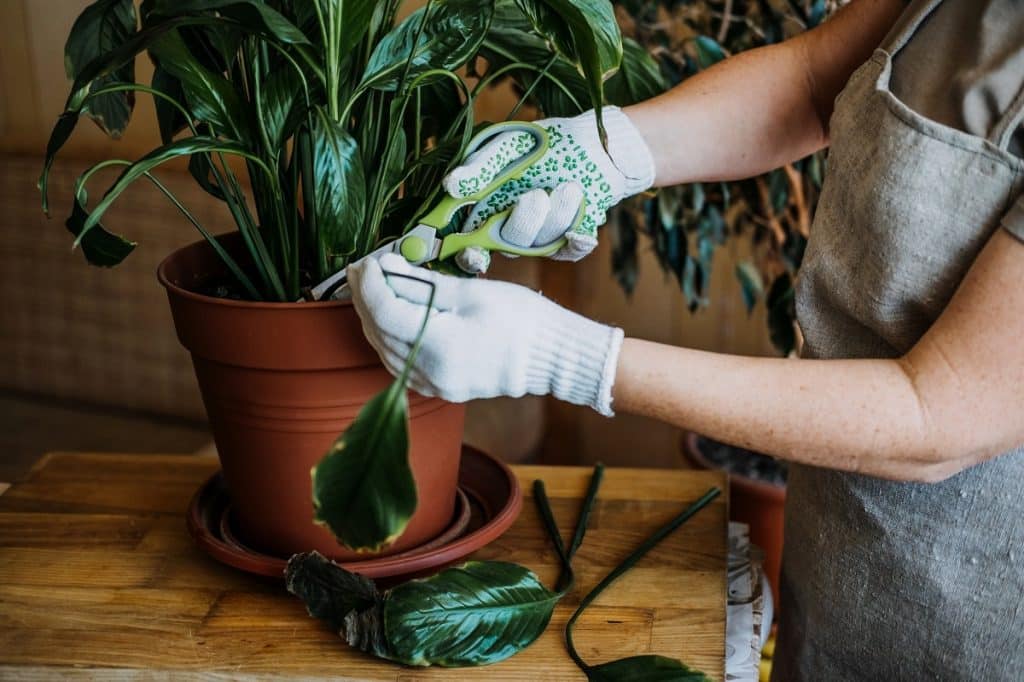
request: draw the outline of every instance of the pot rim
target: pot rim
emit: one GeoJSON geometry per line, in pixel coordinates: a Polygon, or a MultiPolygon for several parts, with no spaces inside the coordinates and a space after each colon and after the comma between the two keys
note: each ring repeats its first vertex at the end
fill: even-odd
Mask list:
{"type": "Polygon", "coordinates": [[[777,485],[757,480],[743,474],[732,472],[714,465],[705,457],[698,444],[699,433],[687,430],[683,432],[680,443],[683,456],[694,465],[708,470],[725,471],[730,479],[730,488],[742,488],[748,492],[768,497],[777,502],[783,502],[786,498],[787,485],[777,485]]]}
{"type": "MultiPolygon", "coordinates": [[[[269,309],[280,310],[299,309],[304,310],[341,308],[354,306],[351,300],[308,301],[294,302],[249,301],[208,296],[187,289],[171,281],[166,272],[170,266],[170,262],[184,250],[198,247],[202,245],[210,247],[206,239],[201,239],[187,245],[177,248],[163,259],[157,267],[157,278],[161,285],[178,296],[201,303],[248,309],[269,309]]],[[[218,239],[239,233],[234,231],[213,236],[218,239]]]]}

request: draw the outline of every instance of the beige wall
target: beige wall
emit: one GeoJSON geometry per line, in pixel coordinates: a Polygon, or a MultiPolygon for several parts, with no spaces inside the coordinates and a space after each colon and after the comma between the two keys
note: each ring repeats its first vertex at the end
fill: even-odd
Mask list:
{"type": "MultiPolygon", "coordinates": [[[[78,254],[69,254],[61,221],[40,218],[34,181],[38,158],[14,160],[14,156],[39,157],[66,96],[68,84],[63,73],[62,44],[75,17],[86,2],[79,0],[0,0],[0,161],[6,206],[0,216],[5,258],[25,258],[11,247],[30,230],[46,230],[46,237],[32,253],[33,258],[47,262],[55,276],[83,269],[78,254]]],[[[520,260],[499,263],[497,274],[542,288],[546,294],[583,313],[624,327],[631,336],[713,350],[753,354],[770,353],[761,309],[748,319],[732,274],[738,246],[723,250],[716,265],[711,309],[689,314],[674,280],[660,272],[647,243],[641,242],[641,276],[632,300],[625,297],[611,275],[607,239],[593,256],[576,265],[520,260]]],[[[617,464],[676,465],[676,429],[625,415],[609,420],[583,409],[536,401],[501,401],[473,407],[473,440],[514,459],[525,456],[542,446],[547,459],[563,462],[604,461],[617,464]]],[[[63,154],[58,175],[68,181],[85,160],[111,156],[136,157],[157,140],[150,98],[140,95],[132,125],[122,142],[110,141],[90,124],[82,124],[63,154]]],[[[159,199],[143,189],[123,212],[111,216],[134,221],[137,229],[174,232],[140,247],[160,250],[194,238],[187,225],[155,203],[151,213],[145,207],[159,199]]],[[[132,269],[126,265],[119,273],[93,270],[83,275],[100,296],[109,296],[112,278],[121,278],[117,287],[147,305],[163,305],[161,293],[149,272],[150,261],[143,261],[137,284],[123,284],[132,269]]],[[[177,370],[188,366],[181,351],[175,351],[167,317],[158,313],[149,328],[133,332],[147,334],[177,370]]],[[[102,386],[92,391],[66,388],[76,382],[65,376],[62,384],[73,396],[105,402],[121,402],[118,392],[102,386]]],[[[509,107],[510,92],[493,93],[482,105],[481,118],[500,118],[509,107]]],[[[31,305],[16,313],[19,329],[34,330],[31,305]]],[[[194,394],[182,397],[183,413],[196,411],[194,394]]],[[[148,79],[148,62],[139,59],[139,79],[148,79]]],[[[83,363],[70,361],[65,371],[73,373],[83,363]]],[[[164,398],[148,408],[160,409],[168,401],[164,398]]],[[[108,305],[100,315],[117,313],[108,305]]],[[[128,345],[139,353],[137,340],[128,345]]],[[[129,225],[124,231],[139,236],[129,225]]],[[[8,324],[16,314],[7,311],[8,324]]],[[[197,191],[193,198],[205,201],[197,191]]],[[[13,272],[30,273],[24,267],[13,272]]]]}

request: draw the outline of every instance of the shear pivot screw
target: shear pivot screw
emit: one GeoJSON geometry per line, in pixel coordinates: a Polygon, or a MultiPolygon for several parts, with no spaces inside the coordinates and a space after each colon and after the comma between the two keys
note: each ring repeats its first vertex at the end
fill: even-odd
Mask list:
{"type": "Polygon", "coordinates": [[[428,257],[428,251],[426,242],[420,236],[411,235],[404,238],[401,243],[399,249],[402,256],[411,263],[416,263],[423,262],[428,257]]]}

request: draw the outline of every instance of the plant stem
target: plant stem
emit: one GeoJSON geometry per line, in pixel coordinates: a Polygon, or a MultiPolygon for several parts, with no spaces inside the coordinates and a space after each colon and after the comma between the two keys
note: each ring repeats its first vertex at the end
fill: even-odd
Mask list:
{"type": "Polygon", "coordinates": [[[574,575],[570,558],[567,552],[552,512],[543,480],[538,479],[533,482],[533,496],[542,520],[555,548],[561,564],[562,568],[555,590],[560,596],[565,594],[574,584],[574,575]]]}
{"type": "Polygon", "coordinates": [[[620,577],[635,566],[640,560],[663,540],[718,496],[721,492],[720,488],[714,487],[668,523],[656,531],[614,569],[594,588],[583,599],[565,626],[565,635],[567,647],[570,655],[581,670],[585,672],[590,668],[579,655],[573,642],[573,627],[586,608],[606,589],[620,577]]]}
{"type": "MultiPolygon", "coordinates": [[[[220,257],[251,296],[256,300],[262,300],[258,290],[237,263],[223,248],[212,234],[208,232],[167,187],[161,183],[150,171],[142,174],[153,183],[191,223],[211,245],[220,257]]],[[[85,193],[85,188],[89,179],[94,173],[107,167],[116,166],[132,166],[133,162],[123,159],[113,159],[98,163],[86,170],[76,181],[74,192],[77,199],[85,209],[85,201],[81,198],[85,193]]]]}
{"type": "Polygon", "coordinates": [[[421,344],[433,307],[434,300],[436,292],[436,285],[431,281],[418,277],[410,275],[387,271],[383,273],[388,277],[394,277],[418,282],[426,285],[430,287],[431,292],[426,305],[426,310],[414,343],[398,380],[404,388],[406,386],[411,368],[418,354],[421,344]]]}
{"type": "Polygon", "coordinates": [[[530,85],[519,98],[516,104],[506,117],[506,120],[511,120],[516,116],[523,105],[532,94],[538,84],[547,76],[548,72],[558,58],[558,54],[552,54],[549,59],[530,85]]]}
{"type": "Polygon", "coordinates": [[[254,300],[259,301],[263,299],[253,283],[237,263],[220,244],[216,237],[203,227],[197,220],[163,184],[149,173],[144,174],[152,181],[192,224],[196,228],[212,247],[254,300]]]}
{"type": "Polygon", "coordinates": [[[594,468],[587,492],[581,505],[575,533],[569,548],[568,555],[571,561],[582,544],[599,488],[602,482],[605,468],[602,462],[598,462],[594,468]]]}
{"type": "Polygon", "coordinates": [[[599,488],[603,480],[604,464],[598,463],[594,468],[587,491],[582,501],[573,539],[568,550],[565,548],[547,496],[544,482],[538,479],[533,482],[533,492],[540,516],[551,538],[562,564],[562,571],[556,584],[555,591],[564,596],[574,585],[574,575],[571,563],[577,551],[582,544],[599,488]]]}

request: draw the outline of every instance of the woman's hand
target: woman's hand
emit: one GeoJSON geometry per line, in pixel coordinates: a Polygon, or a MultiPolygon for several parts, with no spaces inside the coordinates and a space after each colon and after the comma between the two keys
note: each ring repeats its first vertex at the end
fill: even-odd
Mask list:
{"type": "MultiPolygon", "coordinates": [[[[519,178],[507,182],[473,208],[462,229],[467,231],[475,228],[492,215],[513,206],[512,213],[501,230],[502,238],[521,247],[546,245],[565,235],[568,243],[552,257],[559,260],[578,261],[597,247],[597,228],[605,223],[607,210],[623,199],[651,188],[655,173],[651,152],[629,118],[617,107],[605,106],[603,115],[608,137],[607,151],[601,146],[593,110],[573,118],[551,118],[536,122],[548,130],[550,149],[519,178]],[[583,219],[574,227],[581,209],[583,219]]],[[[512,131],[498,135],[484,145],[444,179],[444,188],[453,196],[462,198],[478,192],[512,161],[528,153],[536,142],[527,132],[512,131]]],[[[466,272],[483,272],[489,265],[489,252],[473,247],[460,253],[456,260],[466,272]]]]}
{"type": "Polygon", "coordinates": [[[402,256],[388,254],[379,259],[367,258],[349,267],[349,285],[366,336],[393,375],[400,374],[410,354],[425,315],[430,316],[410,377],[410,388],[418,393],[457,402],[481,398],[550,394],[562,400],[591,407],[610,417],[612,380],[623,336],[623,330],[602,325],[565,309],[530,289],[509,283],[444,275],[412,266],[402,256]],[[431,295],[431,282],[435,293],[432,307],[426,307],[431,295]]]}

